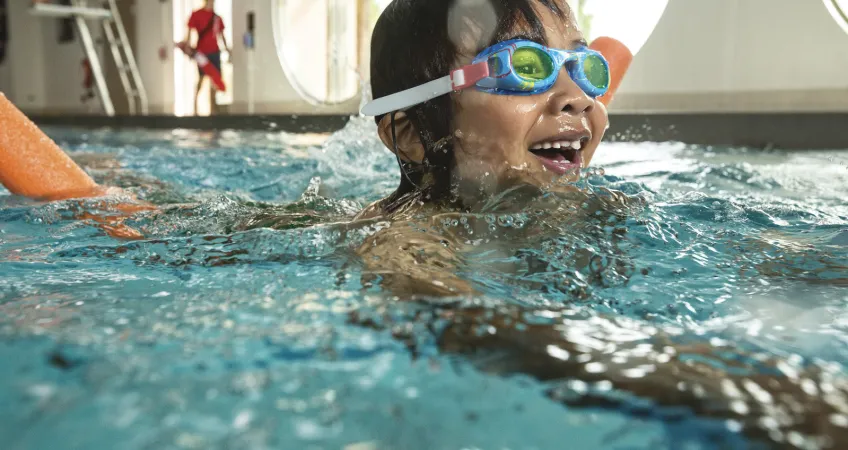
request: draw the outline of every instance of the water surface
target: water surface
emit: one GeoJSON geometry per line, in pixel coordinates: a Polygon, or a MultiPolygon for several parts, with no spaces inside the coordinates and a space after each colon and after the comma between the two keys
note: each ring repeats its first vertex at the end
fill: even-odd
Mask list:
{"type": "MultiPolygon", "coordinates": [[[[801,378],[790,383],[825,405],[828,387],[843,386],[848,345],[848,151],[767,152],[741,148],[702,148],[673,143],[607,143],[598,150],[595,170],[579,185],[587,203],[604,205],[593,218],[574,220],[585,203],[539,201],[516,205],[506,201],[486,213],[436,221],[430,231],[457,239],[464,250],[455,274],[482,294],[456,306],[433,301],[400,302],[364,274],[356,249],[386,223],[348,224],[357,210],[391,192],[399,182],[396,163],[375,137],[373,122],[357,119],[331,137],[232,131],[95,131],[52,127],[46,131],[101,183],[117,185],[161,207],[163,212],[138,214],[124,222],[145,235],[142,241],[118,241],[80,214],[108,210],[101,200],[36,203],[0,192],[0,397],[0,433],[9,449],[74,448],[283,448],[419,449],[442,448],[557,448],[652,449],[749,448],[744,421],[682,411],[619,391],[598,380],[539,380],[505,370],[515,357],[498,353],[470,356],[439,350],[443,312],[478,307],[496,312],[516,308],[537,311],[534,321],[566,324],[566,338],[577,345],[642,349],[658,366],[665,360],[658,339],[687,348],[698,346],[724,370],[745,357],[740,379],[810,370],[816,373],[813,393],[801,378]]],[[[798,448],[841,444],[779,429],[773,423],[804,417],[804,410],[780,409],[781,387],[764,385],[772,406],[747,403],[767,446],[798,448]]],[[[612,380],[636,366],[604,365],[590,358],[579,363],[612,380]]],[[[848,417],[838,412],[825,419],[838,428],[848,417]]],[[[696,390],[694,381],[681,374],[682,390],[696,390]]],[[[762,394],[744,394],[765,403],[762,394]]]]}

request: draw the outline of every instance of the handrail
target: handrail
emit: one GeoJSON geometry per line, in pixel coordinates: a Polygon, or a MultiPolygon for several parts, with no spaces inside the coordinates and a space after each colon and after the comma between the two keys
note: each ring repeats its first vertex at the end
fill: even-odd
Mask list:
{"type": "Polygon", "coordinates": [[[81,6],[72,6],[41,3],[35,3],[30,9],[30,14],[38,16],[44,16],[66,18],[77,16],[89,19],[110,19],[112,15],[111,11],[103,8],[96,8],[81,6]]]}

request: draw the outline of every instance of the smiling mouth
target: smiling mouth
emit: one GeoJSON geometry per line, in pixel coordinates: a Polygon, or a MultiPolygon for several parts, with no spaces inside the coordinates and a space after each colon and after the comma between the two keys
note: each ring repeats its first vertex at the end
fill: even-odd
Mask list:
{"type": "Polygon", "coordinates": [[[537,143],[530,147],[529,151],[537,157],[548,170],[561,175],[573,170],[582,168],[583,163],[582,150],[588,141],[588,138],[583,138],[573,141],[550,141],[537,143]]]}

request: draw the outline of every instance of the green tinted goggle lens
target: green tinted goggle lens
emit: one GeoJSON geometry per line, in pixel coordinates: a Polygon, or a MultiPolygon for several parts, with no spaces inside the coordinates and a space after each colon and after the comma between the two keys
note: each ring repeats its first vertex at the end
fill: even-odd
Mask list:
{"type": "Polygon", "coordinates": [[[538,81],[543,80],[551,76],[554,72],[554,63],[548,54],[539,49],[531,47],[524,47],[516,50],[512,56],[512,63],[515,73],[520,77],[530,81],[538,81]]]}
{"type": "Polygon", "coordinates": [[[588,55],[583,62],[583,70],[587,80],[595,87],[601,89],[607,88],[610,83],[610,74],[607,66],[601,58],[596,55],[588,55]]]}

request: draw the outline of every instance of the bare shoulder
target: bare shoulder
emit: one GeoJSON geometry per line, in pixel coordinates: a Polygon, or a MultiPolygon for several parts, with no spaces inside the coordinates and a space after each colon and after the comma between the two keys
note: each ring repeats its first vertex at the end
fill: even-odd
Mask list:
{"type": "Polygon", "coordinates": [[[382,229],[365,240],[356,252],[364,264],[363,276],[370,283],[379,281],[381,286],[401,298],[410,299],[420,296],[452,296],[470,294],[474,292],[469,282],[459,277],[457,272],[461,264],[461,255],[457,248],[445,237],[432,231],[426,224],[410,220],[395,220],[387,227],[382,229]]]}

